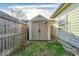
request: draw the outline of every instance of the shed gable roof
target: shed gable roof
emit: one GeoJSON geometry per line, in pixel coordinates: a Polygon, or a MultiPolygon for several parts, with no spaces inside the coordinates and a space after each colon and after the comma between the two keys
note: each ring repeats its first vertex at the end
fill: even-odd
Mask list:
{"type": "Polygon", "coordinates": [[[49,20],[47,18],[39,14],[40,15],[38,15],[30,20],[33,20],[31,21],[38,20],[49,20]]]}

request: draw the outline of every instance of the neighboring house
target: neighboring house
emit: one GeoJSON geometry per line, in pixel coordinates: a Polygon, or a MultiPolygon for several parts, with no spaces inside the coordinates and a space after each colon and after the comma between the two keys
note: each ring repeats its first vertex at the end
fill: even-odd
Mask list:
{"type": "MultiPolygon", "coordinates": [[[[77,55],[77,52],[79,52],[77,51],[79,47],[79,4],[78,3],[73,3],[72,4],[70,3],[69,5],[68,3],[61,4],[58,9],[53,13],[53,15],[50,17],[50,19],[53,19],[54,22],[53,25],[54,27],[53,27],[53,30],[54,30],[55,34],[56,37],[60,38],[61,40],[60,40],[64,46],[65,45],[65,47],[67,47],[67,48],[69,47],[70,48],[70,52],[71,50],[75,49],[75,51],[77,55]],[[77,52],[76,51],[77,51],[77,52]]],[[[79,53],[78,54],[79,55],[79,53]]],[[[72,51],[73,52],[73,51],[72,51]]]]}
{"type": "Polygon", "coordinates": [[[31,19],[30,23],[29,32],[29,40],[50,40],[50,23],[49,19],[46,18],[41,15],[37,15],[37,16],[32,19],[31,19]]]}

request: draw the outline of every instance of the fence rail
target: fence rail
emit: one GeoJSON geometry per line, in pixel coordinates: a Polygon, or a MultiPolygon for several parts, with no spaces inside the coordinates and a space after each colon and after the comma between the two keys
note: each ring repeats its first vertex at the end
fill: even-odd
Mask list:
{"type": "Polygon", "coordinates": [[[6,35],[8,36],[5,35],[1,37],[0,38],[0,54],[1,54],[5,51],[13,49],[20,46],[21,45],[22,37],[23,39],[23,34],[26,34],[24,33],[20,33],[18,34],[6,35]]]}

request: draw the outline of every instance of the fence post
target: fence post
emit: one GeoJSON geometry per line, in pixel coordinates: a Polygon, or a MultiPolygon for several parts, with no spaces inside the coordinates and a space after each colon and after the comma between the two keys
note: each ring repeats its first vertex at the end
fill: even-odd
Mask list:
{"type": "Polygon", "coordinates": [[[6,51],[6,37],[4,40],[4,46],[5,44],[4,48],[6,51]]]}
{"type": "Polygon", "coordinates": [[[9,36],[8,39],[8,50],[10,48],[9,41],[9,36]]]}
{"type": "Polygon", "coordinates": [[[3,53],[3,39],[1,39],[1,53],[3,53]]]}

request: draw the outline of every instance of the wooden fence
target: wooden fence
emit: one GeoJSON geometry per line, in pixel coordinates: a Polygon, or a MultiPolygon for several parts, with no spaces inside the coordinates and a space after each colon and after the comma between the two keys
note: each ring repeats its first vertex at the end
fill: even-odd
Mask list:
{"type": "Polygon", "coordinates": [[[0,11],[0,55],[5,55],[5,52],[7,52],[15,48],[20,46],[21,45],[26,42],[27,38],[27,25],[25,23],[21,22],[15,18],[5,13],[0,11]]]}

